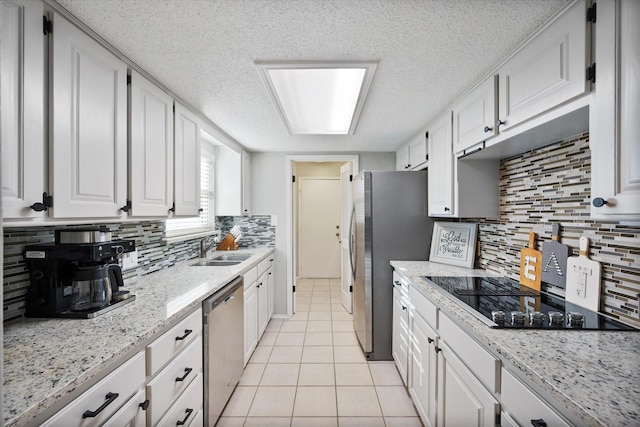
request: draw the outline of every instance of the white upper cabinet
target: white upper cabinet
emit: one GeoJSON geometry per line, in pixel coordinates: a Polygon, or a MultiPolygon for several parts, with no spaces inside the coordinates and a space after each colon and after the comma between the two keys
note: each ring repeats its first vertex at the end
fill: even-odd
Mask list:
{"type": "Polygon", "coordinates": [[[131,71],[130,97],[129,186],[129,195],[131,202],[130,212],[132,216],[154,216],[167,217],[173,202],[173,151],[174,147],[173,118],[173,98],[137,72],[131,71]]]}
{"type": "Polygon", "coordinates": [[[481,83],[466,95],[463,99],[453,106],[453,153],[459,153],[468,148],[497,134],[497,129],[495,125],[496,119],[497,104],[496,100],[497,94],[497,76],[491,76],[481,83]]]}
{"type": "Polygon", "coordinates": [[[585,92],[589,87],[585,76],[588,63],[587,25],[585,0],[581,0],[567,10],[535,37],[498,69],[499,79],[499,116],[495,126],[501,131],[548,110],[585,92]]]}
{"type": "Polygon", "coordinates": [[[400,147],[396,152],[396,170],[401,171],[409,169],[410,162],[409,157],[409,145],[408,143],[400,147]]]}
{"type": "Polygon", "coordinates": [[[198,216],[200,209],[200,177],[201,139],[200,132],[201,128],[200,119],[193,113],[176,102],[175,106],[174,151],[174,197],[175,205],[172,209],[174,216],[198,216]]]}
{"type": "Polygon", "coordinates": [[[432,156],[428,170],[428,202],[429,215],[440,216],[454,216],[455,212],[453,202],[454,186],[453,165],[452,138],[452,123],[451,112],[447,112],[444,116],[437,121],[429,130],[429,152],[432,156]]]}
{"type": "Polygon", "coordinates": [[[120,209],[126,204],[127,182],[127,65],[82,31],[54,12],[52,18],[50,79],[51,83],[50,138],[50,186],[54,200],[52,216],[58,218],[108,218],[121,217],[125,213],[120,209]]]}
{"type": "Polygon", "coordinates": [[[242,213],[245,217],[251,215],[251,154],[246,151],[242,151],[242,213]]]}
{"type": "MultiPolygon", "coordinates": [[[[42,202],[43,193],[46,189],[45,179],[44,96],[44,63],[43,6],[41,2],[25,0],[5,0],[0,3],[2,20],[1,25],[1,96],[1,170],[3,218],[41,218],[47,214],[44,210],[38,211],[31,208],[33,204],[42,202]]],[[[35,209],[43,208],[45,206],[34,206],[35,209]]]]}
{"type": "Polygon", "coordinates": [[[424,169],[427,163],[428,157],[427,152],[428,154],[427,139],[425,133],[419,133],[410,141],[409,148],[409,162],[411,170],[417,170],[424,169]]]}
{"type": "Polygon", "coordinates": [[[620,0],[613,2],[598,2],[596,29],[595,52],[597,68],[597,74],[594,105],[590,111],[590,147],[592,154],[592,168],[591,193],[592,197],[591,216],[596,218],[640,220],[640,87],[638,83],[638,76],[640,72],[640,52],[638,48],[640,37],[640,3],[636,0],[620,0]]]}
{"type": "Polygon", "coordinates": [[[236,151],[231,148],[224,145],[218,145],[216,148],[216,166],[215,170],[216,180],[215,197],[216,199],[215,208],[217,216],[239,216],[243,215],[242,208],[242,153],[236,151]]]}

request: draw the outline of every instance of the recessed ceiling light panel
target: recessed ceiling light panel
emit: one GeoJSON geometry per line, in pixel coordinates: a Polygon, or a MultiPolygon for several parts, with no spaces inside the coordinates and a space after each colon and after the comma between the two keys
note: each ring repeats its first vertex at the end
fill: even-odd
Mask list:
{"type": "Polygon", "coordinates": [[[290,134],[353,134],[377,66],[377,62],[303,62],[291,63],[256,61],[256,65],[286,127],[290,134]]]}

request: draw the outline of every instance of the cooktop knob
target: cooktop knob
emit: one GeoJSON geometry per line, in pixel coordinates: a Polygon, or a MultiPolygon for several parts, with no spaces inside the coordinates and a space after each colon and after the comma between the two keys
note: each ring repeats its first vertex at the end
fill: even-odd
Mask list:
{"type": "Polygon", "coordinates": [[[511,320],[513,325],[522,326],[524,326],[525,320],[526,317],[524,313],[519,311],[512,311],[511,314],[511,320]]]}
{"type": "Polygon", "coordinates": [[[560,327],[563,325],[564,321],[564,313],[556,311],[552,311],[548,313],[549,317],[549,324],[554,327],[560,327]]]}
{"type": "Polygon", "coordinates": [[[568,325],[574,328],[581,328],[583,325],[584,319],[584,315],[581,313],[574,312],[570,312],[569,314],[568,312],[568,325]]]}
{"type": "Polygon", "coordinates": [[[542,327],[544,322],[545,317],[543,313],[541,312],[536,311],[529,314],[530,325],[534,327],[542,327]]]}
{"type": "Polygon", "coordinates": [[[494,322],[500,326],[504,326],[506,316],[504,312],[505,311],[492,311],[491,313],[493,322],[494,322]]]}

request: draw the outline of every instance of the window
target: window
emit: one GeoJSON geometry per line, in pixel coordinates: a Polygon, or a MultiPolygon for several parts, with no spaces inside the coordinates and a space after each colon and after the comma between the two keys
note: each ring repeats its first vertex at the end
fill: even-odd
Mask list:
{"type": "Polygon", "coordinates": [[[210,152],[203,151],[201,156],[201,189],[200,200],[202,211],[198,217],[172,218],[166,220],[166,233],[168,237],[212,231],[215,225],[214,192],[215,186],[214,179],[215,175],[214,172],[215,158],[210,152]]]}

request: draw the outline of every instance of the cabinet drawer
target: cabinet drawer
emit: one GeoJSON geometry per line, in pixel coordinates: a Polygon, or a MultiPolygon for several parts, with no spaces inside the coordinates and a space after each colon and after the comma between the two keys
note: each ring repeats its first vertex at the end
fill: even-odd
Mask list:
{"type": "Polygon", "coordinates": [[[259,276],[266,272],[271,265],[271,261],[269,260],[272,258],[266,258],[258,264],[257,269],[257,275],[259,276]]]}
{"type": "Polygon", "coordinates": [[[47,421],[41,425],[46,427],[55,426],[67,427],[78,426],[86,427],[100,425],[110,418],[143,384],[145,380],[144,359],[144,353],[140,352],[80,396],[47,421]],[[94,417],[82,418],[87,411],[98,412],[94,417]]]}
{"type": "Polygon", "coordinates": [[[439,320],[439,331],[441,338],[458,356],[465,364],[484,384],[491,392],[499,392],[500,388],[500,360],[493,356],[445,315],[440,311],[439,320]]]}
{"type": "Polygon", "coordinates": [[[507,370],[502,368],[502,382],[501,401],[504,411],[520,425],[530,425],[532,419],[543,419],[550,426],[570,426],[557,413],[525,385],[516,378],[507,370]]]}
{"type": "Polygon", "coordinates": [[[437,329],[437,307],[423,295],[414,287],[409,287],[409,299],[416,312],[434,329],[437,329]]]}
{"type": "MultiPolygon", "coordinates": [[[[202,408],[203,398],[203,376],[200,372],[194,380],[157,425],[160,426],[174,426],[178,425],[191,426],[194,422],[197,417],[198,413],[202,408]]],[[[154,421],[151,425],[156,425],[154,421]]]]}
{"type": "Polygon", "coordinates": [[[257,279],[258,275],[258,269],[257,267],[253,267],[243,275],[244,287],[245,292],[257,279]]]}
{"type": "Polygon", "coordinates": [[[163,366],[178,353],[188,345],[198,336],[202,329],[202,310],[198,309],[149,345],[146,350],[147,356],[147,375],[152,376],[163,366]]]}
{"type": "Polygon", "coordinates": [[[148,409],[151,424],[155,425],[173,403],[183,392],[202,370],[202,339],[200,336],[192,343],[152,380],[147,386],[147,396],[150,401],[150,405],[148,409]],[[180,382],[177,378],[183,378],[180,382]]]}
{"type": "Polygon", "coordinates": [[[120,427],[124,426],[131,427],[144,427],[146,423],[146,412],[141,406],[145,401],[145,390],[139,390],[124,406],[105,423],[102,427],[120,427]]]}
{"type": "Polygon", "coordinates": [[[393,287],[397,289],[402,298],[407,299],[409,298],[409,281],[405,277],[395,272],[393,274],[393,287]]]}

